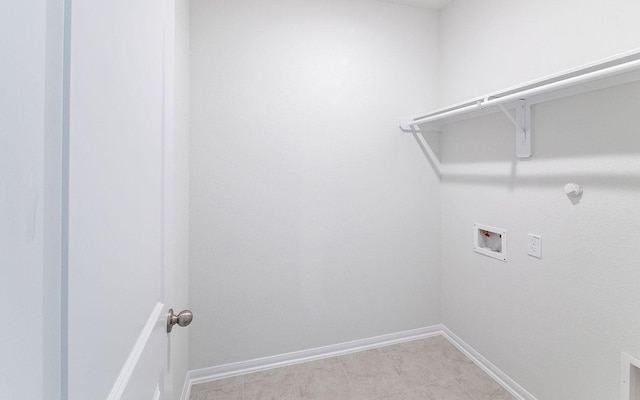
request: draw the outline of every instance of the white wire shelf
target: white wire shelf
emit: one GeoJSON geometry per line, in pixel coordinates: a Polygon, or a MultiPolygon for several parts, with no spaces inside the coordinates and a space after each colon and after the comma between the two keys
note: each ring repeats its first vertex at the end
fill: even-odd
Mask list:
{"type": "Polygon", "coordinates": [[[454,122],[492,113],[503,111],[516,127],[516,150],[518,157],[525,158],[531,156],[530,143],[531,138],[530,125],[530,107],[535,104],[551,100],[583,93],[640,80],[640,48],[631,51],[601,60],[556,74],[545,77],[447,107],[442,108],[414,118],[407,118],[401,119],[399,124],[401,129],[406,132],[416,132],[422,129],[429,130],[440,130],[442,126],[454,122]],[[509,109],[516,109],[515,119],[510,112],[509,109]]]}

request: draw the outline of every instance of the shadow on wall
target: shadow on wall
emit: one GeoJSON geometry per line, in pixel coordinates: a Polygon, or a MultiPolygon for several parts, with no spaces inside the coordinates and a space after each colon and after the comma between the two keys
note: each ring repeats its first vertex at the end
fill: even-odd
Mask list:
{"type": "Polygon", "coordinates": [[[439,179],[441,177],[441,164],[440,160],[441,156],[440,141],[440,132],[434,131],[422,131],[413,130],[411,134],[425,157],[429,163],[431,167],[436,173],[439,179]]]}
{"type": "Polygon", "coordinates": [[[636,82],[539,104],[532,107],[532,140],[533,154],[530,159],[518,159],[515,155],[515,134],[513,126],[503,114],[497,113],[447,125],[443,130],[435,153],[428,138],[432,133],[412,133],[421,150],[432,167],[440,172],[441,179],[446,182],[513,187],[518,186],[538,186],[563,185],[569,182],[586,182],[590,185],[628,190],[640,190],[640,135],[636,129],[640,124],[640,114],[636,109],[640,101],[640,83],[636,82]]]}

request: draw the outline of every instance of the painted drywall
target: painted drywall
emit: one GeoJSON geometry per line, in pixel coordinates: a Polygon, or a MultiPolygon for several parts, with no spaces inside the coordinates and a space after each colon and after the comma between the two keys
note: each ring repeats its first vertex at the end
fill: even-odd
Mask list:
{"type": "MultiPolygon", "coordinates": [[[[533,157],[527,161],[514,159],[514,126],[500,113],[446,126],[442,134],[442,312],[444,324],[539,399],[550,400],[580,399],[594,400],[619,398],[620,351],[640,356],[640,319],[636,310],[640,307],[638,258],[640,182],[640,138],[637,134],[640,84],[634,83],[535,105],[532,111],[533,157]],[[502,262],[473,252],[472,227],[477,222],[507,229],[508,262],[502,262]],[[527,233],[542,235],[542,260],[527,255],[527,233]],[[584,185],[582,201],[574,205],[562,189],[569,181],[584,185]]],[[[471,1],[456,0],[443,14],[443,65],[455,69],[444,72],[447,97],[456,98],[491,90],[559,68],[624,51],[638,44],[637,3],[620,1],[601,9],[596,2],[555,2],[551,12],[551,2],[536,2],[539,11],[530,10],[525,2],[485,1],[480,9],[471,1]],[[480,22],[487,26],[483,41],[474,36],[465,42],[455,38],[465,31],[473,32],[480,22]],[[517,35],[506,35],[506,25],[531,27],[517,35]],[[586,33],[587,21],[598,21],[598,31],[586,33]],[[531,44],[521,55],[512,49],[520,42],[531,44]],[[498,64],[498,50],[511,51],[513,58],[502,56],[498,64]],[[455,65],[466,65],[469,76],[455,65]],[[534,26],[549,27],[544,29],[531,33],[534,26]]]]}
{"type": "Polygon", "coordinates": [[[380,1],[410,6],[417,7],[423,7],[437,10],[441,9],[445,7],[449,4],[450,0],[374,0],[376,1],[380,1]]]}
{"type": "Polygon", "coordinates": [[[0,368],[0,391],[5,398],[54,399],[60,398],[60,251],[60,172],[62,81],[62,29],[63,25],[62,0],[13,2],[4,6],[0,18],[0,34],[9,40],[0,41],[0,52],[3,56],[0,75],[0,179],[0,264],[3,275],[0,285],[0,300],[4,307],[5,321],[0,348],[3,358],[0,368]]]}
{"type": "Polygon", "coordinates": [[[635,48],[640,47],[640,2],[633,0],[602,1],[598,0],[539,0],[535,1],[517,0],[454,0],[441,13],[441,106],[452,104],[593,61],[635,48]]]}
{"type": "Polygon", "coordinates": [[[195,0],[191,1],[191,50],[190,265],[190,304],[196,317],[190,329],[190,368],[195,369],[327,345],[440,323],[439,282],[440,195],[438,178],[413,137],[399,131],[395,122],[400,115],[410,115],[435,106],[437,47],[437,13],[429,10],[366,0],[346,1],[314,1],[280,0],[265,2],[226,0],[217,1],[195,0]]]}
{"type": "MultiPolygon", "coordinates": [[[[189,227],[188,229],[189,205],[189,114],[190,94],[189,67],[190,63],[189,50],[190,46],[189,23],[189,0],[175,0],[174,51],[174,92],[175,96],[174,115],[174,130],[172,152],[172,183],[171,203],[173,207],[171,241],[173,246],[170,252],[172,259],[172,267],[168,269],[165,284],[168,291],[166,304],[177,312],[189,308],[188,299],[189,274],[188,267],[189,262],[188,253],[189,227]]],[[[188,329],[175,328],[169,336],[171,350],[170,355],[169,372],[171,376],[168,398],[172,400],[180,399],[188,369],[188,329]]]]}
{"type": "Polygon", "coordinates": [[[621,350],[640,357],[640,318],[636,311],[640,305],[637,283],[640,279],[639,258],[640,222],[640,139],[636,131],[640,120],[635,110],[640,98],[640,84],[636,83],[537,105],[533,110],[533,157],[526,161],[514,160],[514,128],[501,113],[452,125],[443,131],[442,232],[442,310],[444,324],[538,398],[548,400],[578,399],[591,400],[618,398],[621,350]],[[473,252],[472,226],[476,222],[507,229],[508,262],[502,262],[473,252]],[[542,260],[527,255],[527,233],[542,235],[542,260]],[[563,186],[571,181],[584,186],[584,196],[575,206],[563,192],[563,186]]]}

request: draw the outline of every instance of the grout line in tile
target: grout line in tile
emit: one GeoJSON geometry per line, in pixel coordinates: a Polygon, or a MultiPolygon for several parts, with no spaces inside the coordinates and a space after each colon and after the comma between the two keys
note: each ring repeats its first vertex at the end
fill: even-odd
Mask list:
{"type": "MultiPolygon", "coordinates": [[[[392,368],[396,374],[397,376],[401,378],[401,376],[399,372],[392,361],[389,358],[385,352],[381,351],[379,351],[380,355],[381,353],[383,357],[386,361],[392,368]]],[[[387,346],[390,347],[392,346],[387,346]]]]}
{"type": "Polygon", "coordinates": [[[355,400],[358,397],[354,396],[356,395],[356,390],[355,386],[352,381],[351,378],[344,367],[343,363],[340,359],[339,362],[340,367],[347,378],[349,385],[351,389],[352,395],[351,397],[355,400]]]}
{"type": "Polygon", "coordinates": [[[294,372],[292,372],[298,391],[299,399],[302,400],[303,396],[302,395],[302,389],[300,384],[298,380],[298,373],[294,372]]]}

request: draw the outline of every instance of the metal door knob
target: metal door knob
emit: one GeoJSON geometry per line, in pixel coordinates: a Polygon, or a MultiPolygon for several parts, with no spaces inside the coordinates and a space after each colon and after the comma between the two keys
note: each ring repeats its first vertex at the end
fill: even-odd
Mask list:
{"type": "Polygon", "coordinates": [[[175,315],[172,308],[170,310],[167,319],[167,332],[171,332],[174,325],[177,324],[182,327],[188,326],[192,322],[193,318],[193,313],[189,310],[182,310],[179,314],[175,315]]]}

